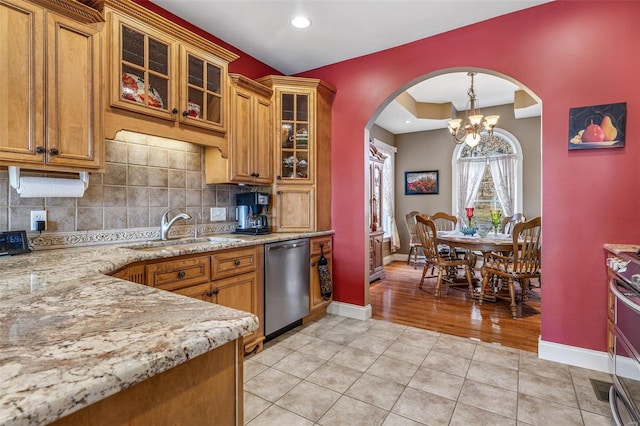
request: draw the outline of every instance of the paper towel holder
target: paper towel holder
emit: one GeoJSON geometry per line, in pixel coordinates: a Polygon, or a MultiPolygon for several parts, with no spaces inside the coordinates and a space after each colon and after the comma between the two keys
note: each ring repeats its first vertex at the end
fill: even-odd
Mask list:
{"type": "MultiPolygon", "coordinates": [[[[8,166],[9,182],[11,187],[13,187],[19,194],[20,190],[20,168],[16,166],[8,166]]],[[[79,172],[79,180],[84,184],[84,190],[88,189],[89,181],[89,172],[79,172]]]]}

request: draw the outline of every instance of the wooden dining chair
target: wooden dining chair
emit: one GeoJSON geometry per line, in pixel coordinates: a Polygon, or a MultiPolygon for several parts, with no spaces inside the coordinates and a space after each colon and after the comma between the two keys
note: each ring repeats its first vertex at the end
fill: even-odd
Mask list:
{"type": "Polygon", "coordinates": [[[412,254],[414,257],[414,269],[417,269],[417,260],[418,250],[420,247],[420,242],[418,236],[416,232],[416,216],[420,214],[418,211],[411,211],[405,215],[405,221],[409,234],[410,238],[409,245],[409,254],[407,260],[407,265],[410,265],[412,254]]]}
{"type": "Polygon", "coordinates": [[[454,257],[442,255],[438,247],[437,230],[435,222],[426,216],[418,215],[416,218],[416,228],[420,243],[426,259],[421,278],[419,288],[422,288],[427,272],[430,267],[435,267],[437,270],[437,279],[434,293],[436,297],[440,297],[440,291],[442,286],[461,285],[451,280],[447,279],[450,269],[464,268],[469,289],[470,295],[473,296],[473,289],[471,272],[469,263],[463,259],[457,259],[454,257]]]}
{"type": "Polygon", "coordinates": [[[529,291],[529,280],[540,277],[541,241],[541,218],[537,217],[525,222],[517,223],[514,227],[512,236],[513,240],[513,251],[511,255],[507,256],[496,253],[489,253],[485,256],[485,260],[481,270],[482,282],[479,303],[482,304],[485,293],[488,287],[494,283],[506,283],[509,294],[511,314],[513,318],[517,318],[516,288],[514,283],[519,282],[521,291],[520,299],[524,302],[528,299],[529,291]]]}
{"type": "Polygon", "coordinates": [[[506,217],[502,219],[501,228],[501,233],[511,235],[513,231],[513,227],[518,223],[526,221],[525,216],[521,213],[516,213],[511,216],[506,217]]]}

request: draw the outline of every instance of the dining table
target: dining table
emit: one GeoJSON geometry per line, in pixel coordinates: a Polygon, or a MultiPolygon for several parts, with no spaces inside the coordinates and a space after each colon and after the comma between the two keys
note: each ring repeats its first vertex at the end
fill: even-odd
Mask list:
{"type": "MultiPolygon", "coordinates": [[[[483,237],[476,233],[473,235],[465,235],[459,229],[448,231],[438,231],[437,236],[438,244],[448,245],[453,253],[457,247],[467,250],[470,255],[466,256],[472,264],[470,265],[473,274],[476,261],[475,253],[482,253],[483,261],[485,256],[490,252],[508,253],[513,251],[513,236],[509,234],[490,232],[483,237]]],[[[479,298],[480,286],[481,277],[473,279],[475,288],[473,294],[474,298],[479,298]]],[[[495,295],[485,294],[483,299],[489,301],[495,301],[495,295]]]]}

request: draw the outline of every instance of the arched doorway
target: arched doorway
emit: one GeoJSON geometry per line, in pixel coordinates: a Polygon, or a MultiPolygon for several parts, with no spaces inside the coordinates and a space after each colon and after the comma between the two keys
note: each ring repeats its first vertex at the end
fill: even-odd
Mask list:
{"type": "MultiPolygon", "coordinates": [[[[399,253],[387,255],[393,259],[402,260],[406,259],[409,236],[403,221],[404,213],[415,210],[431,213],[438,211],[450,211],[454,204],[453,199],[454,179],[452,175],[451,163],[456,147],[452,142],[447,129],[440,128],[415,134],[403,135],[394,135],[395,139],[392,143],[397,149],[395,196],[395,221],[401,241],[399,253]],[[440,178],[440,191],[438,195],[405,196],[403,189],[403,174],[411,170],[438,170],[440,178]],[[439,143],[439,152],[429,155],[429,145],[434,146],[439,143]],[[403,154],[403,150],[413,146],[411,153],[403,154]],[[422,160],[428,156],[429,160],[422,160]],[[419,148],[414,148],[420,144],[419,148]]],[[[524,171],[530,174],[524,187],[525,196],[524,200],[525,208],[529,206],[527,217],[541,216],[541,129],[540,116],[534,119],[528,119],[524,129],[519,129],[515,122],[521,118],[516,117],[515,106],[481,106],[482,113],[489,112],[494,115],[494,108],[505,110],[510,108],[512,112],[499,111],[501,117],[499,127],[507,130],[525,141],[524,152],[526,160],[524,171]],[[537,127],[534,138],[530,137],[532,122],[537,127]],[[529,133],[529,137],[519,137],[520,132],[529,133]]],[[[420,82],[449,74],[471,71],[488,74],[513,83],[539,104],[541,100],[525,86],[509,77],[490,70],[465,68],[454,69],[445,69],[425,75],[408,83],[394,92],[376,111],[369,121],[365,130],[365,140],[378,139],[380,132],[376,128],[376,121],[383,112],[397,97],[401,97],[414,86],[420,82]]],[[[365,286],[365,300],[368,305],[371,301],[369,286],[365,286]]],[[[466,87],[460,87],[455,90],[466,92],[466,87]]],[[[465,113],[461,112],[459,117],[463,118],[465,113]]],[[[364,207],[365,216],[369,210],[364,207]]],[[[370,223],[367,216],[364,223],[370,223]]],[[[369,200],[369,193],[364,199],[369,200]]],[[[368,176],[364,177],[368,182],[368,176]]]]}

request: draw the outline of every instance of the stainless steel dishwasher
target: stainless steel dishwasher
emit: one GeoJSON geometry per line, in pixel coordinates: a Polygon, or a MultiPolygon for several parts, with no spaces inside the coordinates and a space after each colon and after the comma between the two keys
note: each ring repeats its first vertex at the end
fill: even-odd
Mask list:
{"type": "Polygon", "coordinates": [[[265,335],[267,340],[285,331],[292,326],[301,323],[301,319],[309,313],[310,248],[309,238],[270,243],[265,245],[265,290],[264,319],[265,335]]]}

